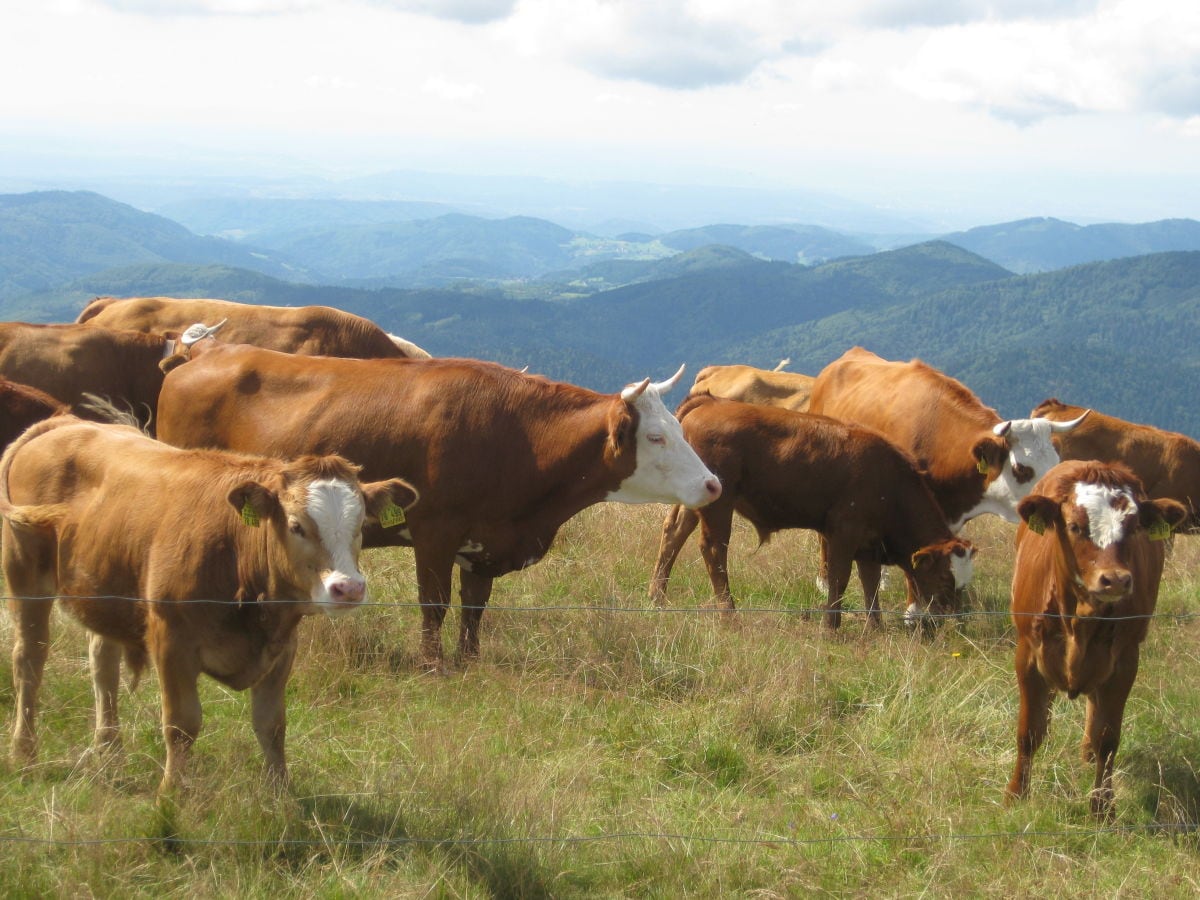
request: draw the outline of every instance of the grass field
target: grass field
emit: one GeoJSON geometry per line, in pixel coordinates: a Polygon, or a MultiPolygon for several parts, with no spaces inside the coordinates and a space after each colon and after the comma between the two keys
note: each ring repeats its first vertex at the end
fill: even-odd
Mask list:
{"type": "MultiPolygon", "coordinates": [[[[1200,892],[1200,707],[1199,538],[1177,541],[1127,714],[1117,776],[1117,821],[1102,829],[1087,815],[1092,769],[1079,759],[1083,702],[1057,701],[1050,737],[1035,761],[1031,798],[1006,808],[1001,795],[1014,763],[1017,698],[1007,606],[1013,528],[994,519],[972,523],[966,534],[981,547],[968,614],[925,639],[908,635],[900,621],[904,584],[894,575],[887,588],[884,629],[868,631],[857,613],[832,637],[809,611],[818,606],[812,535],[786,532],[758,551],[749,528],[736,530],[729,564],[740,611],[730,619],[700,610],[711,598],[694,540],[684,550],[671,583],[669,609],[651,609],[645,598],[663,507],[594,506],[568,524],[545,562],[499,581],[484,622],[481,660],[445,676],[420,675],[417,663],[418,613],[409,551],[370,551],[363,557],[377,605],[336,620],[310,620],[302,629],[300,660],[289,688],[289,756],[294,790],[280,799],[260,784],[260,753],[249,724],[248,695],[203,682],[205,726],[195,749],[191,786],[174,804],[155,800],[164,757],[154,676],[123,698],[124,755],[105,761],[89,754],[91,697],[84,633],[59,615],[43,698],[41,762],[28,772],[0,762],[0,892],[7,896],[288,897],[487,897],[1128,896],[1191,897],[1200,892]]],[[[11,664],[0,664],[0,709],[9,728],[13,709],[11,664]]],[[[449,616],[445,636],[448,650],[456,638],[457,614],[449,616]]],[[[847,605],[862,606],[855,584],[847,605]]]]}

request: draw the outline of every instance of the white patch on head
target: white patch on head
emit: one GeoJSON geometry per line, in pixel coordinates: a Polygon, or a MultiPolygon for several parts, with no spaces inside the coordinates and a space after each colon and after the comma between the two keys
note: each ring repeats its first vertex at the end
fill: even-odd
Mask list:
{"type": "Polygon", "coordinates": [[[332,585],[340,583],[362,583],[365,579],[359,570],[355,557],[365,513],[364,503],[359,491],[343,480],[322,479],[310,483],[305,511],[317,527],[321,542],[331,561],[330,570],[321,573],[321,586],[313,591],[313,601],[339,610],[345,608],[345,604],[335,604],[330,593],[332,585]]]}
{"type": "Polygon", "coordinates": [[[605,500],[626,503],[657,503],[680,504],[693,509],[702,506],[719,497],[719,482],[686,441],[681,426],[662,401],[659,388],[669,389],[669,382],[662,385],[650,384],[633,403],[638,415],[636,442],[636,469],[605,500]]]}
{"type": "Polygon", "coordinates": [[[1009,449],[1002,471],[990,482],[980,503],[950,527],[956,532],[970,519],[989,512],[1015,524],[1021,521],[1015,507],[1032,489],[1036,482],[1061,460],[1051,441],[1051,420],[1041,418],[1013,419],[1005,435],[1009,449]],[[1033,477],[1023,482],[1017,481],[1014,469],[1018,464],[1033,470],[1033,477]]]}
{"type": "Polygon", "coordinates": [[[1132,493],[1125,489],[1116,489],[1090,483],[1080,482],[1075,485],[1075,503],[1087,513],[1089,528],[1089,537],[1098,548],[1103,549],[1122,540],[1127,517],[1138,509],[1132,493]]]}
{"type": "Polygon", "coordinates": [[[961,556],[951,551],[950,558],[950,567],[954,582],[955,589],[961,589],[969,585],[973,577],[973,553],[967,552],[961,556]]]}

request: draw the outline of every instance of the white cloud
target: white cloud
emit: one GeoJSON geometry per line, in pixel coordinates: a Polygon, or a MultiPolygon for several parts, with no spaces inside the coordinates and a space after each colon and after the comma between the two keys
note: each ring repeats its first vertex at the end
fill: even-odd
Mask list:
{"type": "Polygon", "coordinates": [[[426,79],[422,86],[423,91],[440,99],[452,102],[460,102],[472,100],[484,93],[478,84],[453,82],[441,76],[434,75],[426,79]]]}

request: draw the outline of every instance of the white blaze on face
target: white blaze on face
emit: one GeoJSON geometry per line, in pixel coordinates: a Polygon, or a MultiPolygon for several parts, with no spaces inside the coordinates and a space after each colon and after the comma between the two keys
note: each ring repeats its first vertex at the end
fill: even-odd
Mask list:
{"type": "Polygon", "coordinates": [[[1127,490],[1080,482],[1075,485],[1075,503],[1087,513],[1090,539],[1100,550],[1123,540],[1126,518],[1138,508],[1131,493],[1127,490]]]}
{"type": "Polygon", "coordinates": [[[955,530],[969,519],[984,513],[993,513],[1014,524],[1020,521],[1015,507],[1032,489],[1036,482],[1061,460],[1051,441],[1051,421],[1043,418],[1010,420],[1010,426],[1005,436],[1009,446],[1009,452],[1002,470],[988,486],[980,505],[966,514],[956,525],[955,530]],[[1032,477],[1018,482],[1015,469],[1019,465],[1032,470],[1032,477]]]}
{"type": "Polygon", "coordinates": [[[705,505],[720,496],[720,482],[700,459],[684,437],[681,426],[662,401],[660,391],[669,390],[682,373],[682,367],[674,379],[659,385],[650,384],[633,403],[638,413],[636,461],[635,471],[607,496],[605,500],[628,503],[653,503],[681,504],[692,509],[705,505]]]}
{"type": "Polygon", "coordinates": [[[960,556],[956,553],[950,553],[950,566],[956,590],[964,588],[970,583],[973,577],[973,555],[970,551],[960,556]]]}
{"type": "Polygon", "coordinates": [[[325,561],[319,571],[320,583],[313,588],[312,601],[330,612],[342,612],[365,599],[365,578],[358,569],[357,554],[361,544],[361,531],[365,514],[364,504],[359,491],[346,482],[332,479],[315,480],[309,487],[306,512],[317,529],[325,561]]]}

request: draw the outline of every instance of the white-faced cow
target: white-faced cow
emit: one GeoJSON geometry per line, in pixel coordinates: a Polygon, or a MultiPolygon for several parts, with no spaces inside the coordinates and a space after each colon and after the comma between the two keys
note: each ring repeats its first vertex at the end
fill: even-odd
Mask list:
{"type": "MultiPolygon", "coordinates": [[[[1056,435],[1054,442],[1062,459],[1087,459],[1123,463],[1137,475],[1150,499],[1171,498],[1183,503],[1189,510],[1189,516],[1176,530],[1189,533],[1200,530],[1200,443],[1187,436],[1092,411],[1078,427],[1067,433],[1056,435]]],[[[1051,398],[1038,405],[1030,415],[1060,421],[1077,419],[1085,410],[1051,398]]]]}
{"type": "Polygon", "coordinates": [[[216,446],[289,457],[308,452],[338,452],[362,466],[365,477],[403,476],[414,484],[423,499],[403,529],[365,531],[366,546],[405,543],[414,546],[422,619],[421,661],[429,668],[442,667],[441,626],[450,601],[452,568],[460,567],[462,614],[458,648],[464,658],[478,655],[478,627],[495,578],[537,562],[547,552],[561,524],[581,510],[600,501],[677,503],[698,507],[720,496],[720,484],[684,440],[679,425],[660,399],[682,374],[660,385],[645,380],[609,396],[486,362],[460,359],[406,360],[360,360],[297,356],[207,340],[193,348],[194,358],[168,373],[159,409],[160,438],[182,446],[216,446]]]}
{"type": "Polygon", "coordinates": [[[1018,529],[1012,591],[1012,614],[1017,632],[1015,667],[1020,696],[1016,767],[1006,792],[1014,798],[1028,794],[1032,758],[1044,739],[1048,727],[1050,701],[1059,690],[1072,699],[1082,695],[1088,700],[1082,754],[1096,766],[1090,810],[1102,819],[1112,816],[1114,758],[1120,741],[1124,707],[1138,670],[1140,646],[1148,633],[1149,617],[1154,613],[1164,559],[1162,538],[1187,515],[1185,507],[1171,499],[1148,500],[1136,476],[1122,465],[1067,460],[1050,470],[1018,506],[1023,523],[1018,529]]]}
{"type": "Polygon", "coordinates": [[[972,545],[952,534],[912,458],[872,431],[824,417],[699,395],[688,397],[676,412],[687,440],[723,483],[721,497],[697,512],[676,507],[667,516],[650,589],[651,599],[662,604],[673,563],[690,533],[701,524],[701,550],[718,605],[730,610],[735,605],[729,587],[727,556],[734,511],[751,521],[763,542],[775,531],[793,527],[819,531],[829,547],[827,625],[836,628],[840,623],[841,599],[854,559],[873,564],[874,584],[864,584],[871,623],[879,624],[878,577],[880,564],[899,565],[914,581],[918,594],[906,612],[906,619],[954,610],[957,591],[970,580],[972,545]]]}
{"type": "Polygon", "coordinates": [[[98,297],[79,314],[77,322],[143,332],[183,331],[194,323],[204,323],[210,326],[222,323],[221,339],[230,343],[244,343],[265,348],[304,355],[323,355],[360,358],[429,358],[429,354],[411,342],[389,334],[369,320],[338,309],[322,306],[286,307],[247,304],[218,299],[180,299],[165,297],[98,297]]]}
{"type": "Polygon", "coordinates": [[[96,424],[65,415],[36,424],[13,443],[0,460],[0,513],[4,515],[2,558],[14,626],[13,675],[16,702],[12,753],[19,764],[35,759],[37,699],[48,649],[50,614],[54,598],[92,633],[90,655],[96,702],[95,743],[100,749],[118,744],[117,695],[122,655],[136,678],[149,658],[160,680],[166,761],[161,790],[170,790],[184,777],[187,755],[202,726],[197,680],[204,673],[237,690],[250,688],[253,725],[272,781],[286,784],[284,692],[297,646],[296,628],[304,615],[352,610],[365,598],[365,581],[357,566],[363,522],[412,505],[417,494],[401,479],[362,485],[354,467],[339,457],[306,457],[289,463],[225,452],[182,450],[155,441],[130,426],[96,424]]]}

